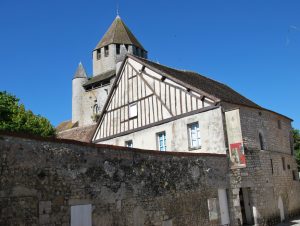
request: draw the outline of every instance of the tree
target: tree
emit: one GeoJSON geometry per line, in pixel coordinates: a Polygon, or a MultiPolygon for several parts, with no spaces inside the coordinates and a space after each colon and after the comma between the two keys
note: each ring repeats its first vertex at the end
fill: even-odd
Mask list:
{"type": "Polygon", "coordinates": [[[300,171],[300,131],[297,129],[293,129],[293,135],[294,143],[294,147],[295,155],[298,166],[298,171],[300,171]]]}
{"type": "Polygon", "coordinates": [[[51,136],[55,136],[55,129],[47,119],[39,115],[34,115],[31,110],[26,110],[23,104],[19,104],[19,99],[12,95],[4,91],[5,92],[0,92],[0,131],[20,132],[33,134],[34,135],[39,135],[44,137],[51,136]]]}

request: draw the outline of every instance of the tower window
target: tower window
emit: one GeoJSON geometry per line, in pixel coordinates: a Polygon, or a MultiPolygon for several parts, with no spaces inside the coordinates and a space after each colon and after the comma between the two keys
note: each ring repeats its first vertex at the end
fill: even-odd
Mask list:
{"type": "Polygon", "coordinates": [[[271,170],[272,174],[274,174],[273,161],[274,160],[270,159],[271,166],[271,170]]]}
{"type": "Polygon", "coordinates": [[[104,49],[104,55],[106,58],[109,54],[109,46],[105,46],[104,49]]]}
{"type": "Polygon", "coordinates": [[[286,170],[285,159],[285,157],[282,157],[282,166],[283,170],[286,170]]]}
{"type": "Polygon", "coordinates": [[[259,134],[260,149],[262,150],[265,150],[264,142],[263,137],[264,136],[260,133],[259,134]]]}
{"type": "Polygon", "coordinates": [[[139,48],[137,46],[135,49],[135,53],[138,57],[139,55],[139,48]]]}
{"type": "Polygon", "coordinates": [[[120,53],[120,44],[116,44],[116,54],[119,55],[120,53]]]}
{"type": "Polygon", "coordinates": [[[96,52],[96,57],[98,61],[101,57],[101,49],[97,49],[96,52]]]}
{"type": "Polygon", "coordinates": [[[127,44],[125,44],[126,49],[128,52],[128,49],[129,45],[127,44]]]}

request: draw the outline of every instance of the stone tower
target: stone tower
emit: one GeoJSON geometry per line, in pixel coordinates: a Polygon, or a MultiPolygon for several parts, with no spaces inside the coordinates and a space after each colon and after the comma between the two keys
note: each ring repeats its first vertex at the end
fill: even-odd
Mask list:
{"type": "Polygon", "coordinates": [[[122,62],[127,52],[128,53],[142,57],[147,59],[147,52],[140,43],[131,32],[121,19],[120,16],[117,16],[101,40],[97,45],[93,52],[93,75],[96,76],[100,74],[105,73],[109,71],[116,70],[116,65],[118,62],[122,62]],[[124,51],[121,50],[125,47],[124,51]]]}
{"type": "Polygon", "coordinates": [[[118,69],[125,57],[127,53],[129,53],[140,57],[147,58],[147,52],[137,39],[132,33],[119,16],[117,16],[101,40],[93,51],[93,74],[89,79],[82,65],[80,62],[72,82],[72,123],[80,126],[91,125],[95,123],[103,107],[118,69]]]}
{"type": "Polygon", "coordinates": [[[72,81],[72,123],[74,123],[79,122],[83,111],[82,106],[82,101],[83,95],[85,91],[83,87],[83,83],[84,85],[88,80],[85,70],[81,62],[80,62],[77,69],[72,81]]]}

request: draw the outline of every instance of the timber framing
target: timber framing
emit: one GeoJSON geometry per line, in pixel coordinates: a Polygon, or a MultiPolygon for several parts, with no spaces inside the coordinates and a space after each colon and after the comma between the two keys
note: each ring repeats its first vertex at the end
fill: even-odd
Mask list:
{"type": "Polygon", "coordinates": [[[144,126],[142,126],[138,128],[126,131],[118,134],[103,138],[99,139],[93,141],[93,143],[96,143],[104,141],[118,137],[124,136],[129,134],[143,130],[149,128],[156,126],[158,126],[178,119],[190,116],[196,114],[212,110],[216,109],[220,107],[219,105],[215,106],[211,106],[203,108],[190,112],[179,115],[166,119],[160,121],[144,126]]]}

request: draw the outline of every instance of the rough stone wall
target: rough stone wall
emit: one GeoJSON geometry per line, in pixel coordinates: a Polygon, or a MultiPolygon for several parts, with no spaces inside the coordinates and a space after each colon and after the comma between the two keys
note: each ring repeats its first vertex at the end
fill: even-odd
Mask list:
{"type": "Polygon", "coordinates": [[[242,133],[244,145],[246,149],[253,150],[260,150],[259,133],[260,132],[262,133],[264,142],[265,150],[269,150],[289,154],[291,153],[291,124],[291,120],[278,114],[265,110],[247,107],[239,106],[231,104],[222,104],[225,110],[229,109],[238,108],[240,109],[240,116],[242,133]],[[278,121],[280,121],[281,128],[278,128],[278,121]]]}
{"type": "Polygon", "coordinates": [[[297,166],[294,157],[278,153],[267,151],[247,151],[246,153],[247,168],[241,169],[231,170],[230,179],[231,183],[231,193],[229,199],[233,200],[230,207],[231,211],[231,215],[236,219],[232,219],[232,222],[236,222],[237,218],[241,218],[240,208],[239,189],[242,188],[250,188],[250,194],[251,204],[254,216],[254,220],[257,225],[273,225],[276,223],[280,222],[280,212],[278,208],[278,200],[280,195],[284,204],[286,218],[296,215],[300,213],[300,184],[299,179],[293,180],[293,175],[292,170],[297,170],[297,166]],[[283,155],[285,157],[286,169],[283,171],[282,160],[283,155]],[[271,158],[273,165],[273,172],[272,174],[271,158]]]}
{"type": "MultiPolygon", "coordinates": [[[[278,114],[269,111],[239,106],[240,114],[241,127],[246,157],[246,168],[242,169],[230,170],[230,182],[231,188],[229,193],[231,216],[231,221],[237,223],[237,219],[242,218],[241,211],[239,193],[240,188],[249,188],[250,194],[251,205],[254,217],[254,223],[257,225],[273,225],[280,221],[280,212],[278,208],[278,198],[282,197],[286,218],[300,213],[300,184],[298,174],[295,181],[293,178],[293,170],[297,172],[297,165],[294,157],[291,153],[290,133],[291,131],[291,120],[278,114]],[[261,150],[259,139],[259,132],[263,133],[263,138],[265,150],[261,150]],[[278,121],[279,119],[281,128],[278,127],[278,121]],[[284,159],[284,167],[283,164],[283,157],[284,159]]],[[[230,104],[226,104],[224,109],[232,109],[238,107],[230,104]]]]}
{"type": "Polygon", "coordinates": [[[227,188],[227,158],[223,155],[211,155],[184,153],[163,153],[101,145],[86,144],[78,142],[51,140],[42,140],[23,138],[7,135],[0,135],[0,225],[70,225],[70,209],[72,205],[92,204],[92,215],[93,225],[161,225],[165,226],[204,225],[219,225],[219,221],[209,221],[207,202],[207,198],[217,198],[217,188],[227,188]]]}

